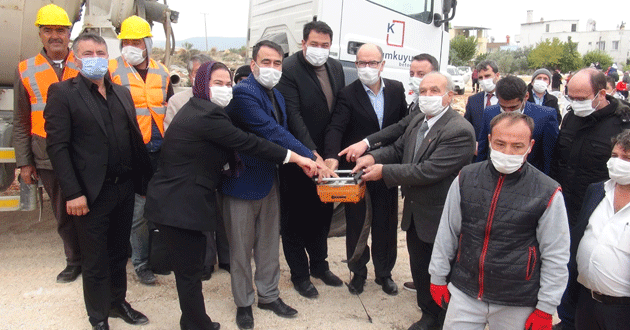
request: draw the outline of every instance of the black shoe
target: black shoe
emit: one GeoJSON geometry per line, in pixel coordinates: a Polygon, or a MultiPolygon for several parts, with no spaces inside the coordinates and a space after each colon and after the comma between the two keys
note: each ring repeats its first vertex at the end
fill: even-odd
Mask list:
{"type": "Polygon", "coordinates": [[[270,303],[258,303],[258,308],[273,311],[276,315],[289,318],[294,316],[299,312],[286,304],[279,298],[274,301],[270,303]]]}
{"type": "Polygon", "coordinates": [[[212,274],[214,271],[214,266],[210,266],[212,267],[206,268],[204,269],[202,273],[201,278],[202,281],[206,281],[212,278],[212,274]]]}
{"type": "Polygon", "coordinates": [[[294,282],[294,287],[297,292],[301,295],[307,298],[316,298],[319,294],[316,288],[312,283],[310,280],[306,280],[296,284],[294,282]]]}
{"type": "Polygon", "coordinates": [[[254,322],[252,309],[251,304],[250,306],[244,307],[237,307],[236,322],[239,329],[242,330],[253,329],[254,327],[254,322]]]}
{"type": "Polygon", "coordinates": [[[155,283],[157,279],[152,270],[145,266],[140,268],[136,271],[136,274],[138,278],[141,283],[147,285],[151,285],[155,283]]]}
{"type": "Polygon", "coordinates": [[[116,318],[121,318],[125,322],[129,324],[136,325],[140,325],[147,324],[149,321],[145,315],[138,311],[133,309],[128,302],[125,301],[119,305],[110,309],[109,313],[109,317],[116,318]]]}
{"type": "Polygon", "coordinates": [[[436,330],[441,329],[441,328],[437,319],[437,318],[427,314],[423,314],[420,320],[411,325],[411,327],[407,330],[436,330]]]}
{"type": "Polygon", "coordinates": [[[77,279],[77,278],[81,272],[81,266],[72,266],[68,265],[66,268],[59,273],[56,279],[57,283],[67,283],[72,282],[77,279]]]}
{"type": "Polygon", "coordinates": [[[338,287],[343,285],[343,281],[337,276],[329,270],[327,270],[322,274],[312,274],[313,277],[322,280],[326,285],[338,287]]]}
{"type": "Polygon", "coordinates": [[[404,282],[403,287],[404,289],[412,292],[416,292],[416,290],[415,286],[413,282],[404,282]]]}
{"type": "Polygon", "coordinates": [[[354,274],[350,283],[348,286],[350,293],[355,294],[359,294],[363,292],[364,287],[366,279],[365,277],[355,274],[354,274]]]}
{"type": "MultiPolygon", "coordinates": [[[[211,330],[219,330],[220,328],[220,323],[216,322],[211,322],[211,330]]],[[[189,328],[184,325],[180,322],[180,329],[183,330],[189,330],[189,328]]]]}
{"type": "Polygon", "coordinates": [[[384,292],[390,295],[397,295],[398,293],[398,289],[396,283],[392,280],[391,275],[390,277],[386,277],[378,278],[375,279],[375,283],[381,285],[384,292]]]}
{"type": "Polygon", "coordinates": [[[109,326],[107,322],[108,321],[102,321],[93,326],[92,327],[93,330],[109,330],[109,326]]]}
{"type": "Polygon", "coordinates": [[[230,264],[228,263],[219,263],[219,268],[222,269],[226,270],[229,274],[230,270],[230,264]]]}

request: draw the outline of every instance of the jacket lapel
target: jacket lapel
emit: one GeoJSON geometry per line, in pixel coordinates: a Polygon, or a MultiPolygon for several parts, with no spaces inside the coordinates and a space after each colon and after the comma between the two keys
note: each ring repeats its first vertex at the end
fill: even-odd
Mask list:
{"type": "Polygon", "coordinates": [[[354,84],[355,94],[359,103],[364,111],[371,119],[377,128],[379,128],[378,120],[377,116],[365,89],[362,83],[357,79],[354,84]]]}
{"type": "MultiPolygon", "coordinates": [[[[300,50],[298,53],[298,59],[302,64],[302,66],[308,74],[314,85],[320,98],[326,102],[327,102],[326,97],[321,86],[320,80],[317,76],[313,67],[308,63],[304,57],[303,52],[300,50]]],[[[328,72],[329,77],[331,76],[329,70],[328,63],[325,64],[327,74],[328,72]]],[[[332,79],[330,79],[331,87],[333,83],[332,79]]],[[[334,93],[334,86],[332,89],[334,93]]]]}
{"type": "Polygon", "coordinates": [[[438,136],[440,132],[446,125],[452,115],[453,110],[449,107],[441,118],[436,122],[435,122],[426,135],[421,144],[413,160],[414,164],[418,162],[423,156],[434,139],[438,136]]]}
{"type": "Polygon", "coordinates": [[[103,119],[98,109],[99,107],[87,86],[85,83],[81,82],[81,76],[79,75],[72,80],[79,93],[82,98],[87,106],[88,109],[92,114],[103,131],[107,137],[107,134],[103,119]]]}

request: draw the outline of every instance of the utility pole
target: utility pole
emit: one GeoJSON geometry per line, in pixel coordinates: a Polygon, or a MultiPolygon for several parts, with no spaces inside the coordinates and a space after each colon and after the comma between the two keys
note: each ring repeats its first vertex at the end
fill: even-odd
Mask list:
{"type": "Polygon", "coordinates": [[[208,45],[207,32],[207,28],[206,15],[207,17],[208,13],[202,13],[202,14],[204,17],[204,26],[205,36],[206,48],[206,52],[208,52],[208,45]]]}

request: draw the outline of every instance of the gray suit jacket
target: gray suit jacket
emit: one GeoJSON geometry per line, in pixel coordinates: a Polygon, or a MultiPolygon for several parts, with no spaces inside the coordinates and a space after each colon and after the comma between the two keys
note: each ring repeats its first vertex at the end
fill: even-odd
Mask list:
{"type": "Polygon", "coordinates": [[[470,163],[475,150],[475,135],[473,126],[454,110],[449,107],[446,112],[431,128],[423,140],[415,159],[412,159],[414,153],[417,134],[418,130],[425,118],[425,114],[419,114],[413,118],[402,136],[394,144],[369,152],[375,159],[377,163],[385,164],[383,168],[383,179],[388,187],[400,185],[404,198],[404,207],[401,228],[407,231],[413,219],[418,237],[424,242],[433,243],[437,230],[447,194],[451,183],[458,174],[462,167],[470,163]]]}

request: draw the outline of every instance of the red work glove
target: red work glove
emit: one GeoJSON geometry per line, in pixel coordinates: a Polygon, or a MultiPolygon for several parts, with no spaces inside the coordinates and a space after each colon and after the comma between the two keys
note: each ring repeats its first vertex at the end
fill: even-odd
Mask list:
{"type": "Polygon", "coordinates": [[[552,315],[544,312],[536,308],[530,315],[526,321],[525,326],[525,330],[552,330],[552,315]]]}
{"type": "Polygon", "coordinates": [[[450,300],[450,294],[448,290],[447,285],[436,285],[431,283],[430,288],[430,292],[433,299],[437,304],[438,305],[443,308],[446,308],[446,304],[448,304],[450,300]]]}

